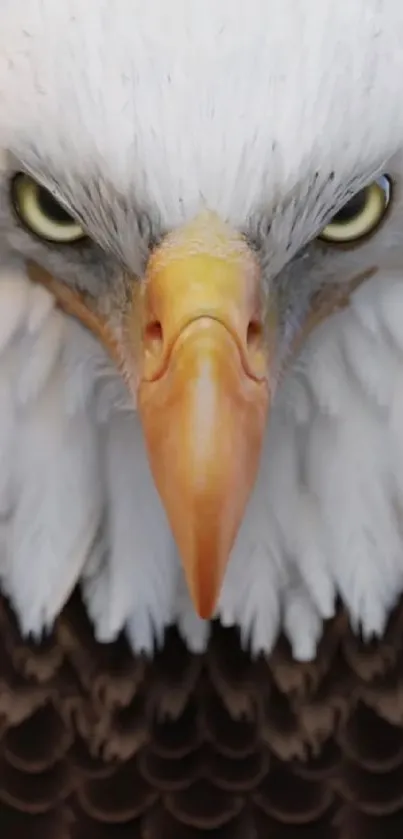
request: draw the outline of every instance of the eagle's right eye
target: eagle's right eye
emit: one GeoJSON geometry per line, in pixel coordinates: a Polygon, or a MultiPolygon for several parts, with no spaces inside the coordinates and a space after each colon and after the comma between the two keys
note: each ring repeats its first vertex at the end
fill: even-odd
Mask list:
{"type": "Polygon", "coordinates": [[[19,173],[14,176],[11,185],[11,197],[13,205],[19,219],[26,229],[43,240],[53,244],[71,244],[83,239],[86,235],[83,229],[61,205],[48,190],[43,187],[30,176],[24,173],[19,173]]]}

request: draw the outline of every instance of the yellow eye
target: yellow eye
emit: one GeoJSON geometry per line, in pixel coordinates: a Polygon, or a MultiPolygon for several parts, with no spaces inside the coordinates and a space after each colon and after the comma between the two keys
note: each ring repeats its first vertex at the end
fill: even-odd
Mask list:
{"type": "Polygon", "coordinates": [[[391,196],[391,182],[387,176],[383,175],[371,184],[358,192],[347,203],[333,218],[320,234],[319,239],[329,243],[340,244],[348,244],[353,243],[375,232],[384,216],[389,204],[391,196]]]}
{"type": "Polygon", "coordinates": [[[47,190],[26,174],[20,173],[14,177],[11,187],[11,195],[15,210],[20,220],[28,230],[42,239],[55,244],[69,244],[74,243],[85,237],[82,227],[76,222],[47,190]]]}

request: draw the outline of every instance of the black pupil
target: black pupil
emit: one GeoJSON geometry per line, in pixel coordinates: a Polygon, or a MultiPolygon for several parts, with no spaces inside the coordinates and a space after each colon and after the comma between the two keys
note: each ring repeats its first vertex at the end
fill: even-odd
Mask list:
{"type": "Polygon", "coordinates": [[[39,207],[45,216],[56,223],[63,224],[67,224],[71,225],[73,221],[71,217],[60,205],[47,190],[41,187],[38,187],[37,198],[39,207]]]}
{"type": "Polygon", "coordinates": [[[367,198],[367,189],[362,189],[351,198],[332,219],[330,223],[336,223],[345,224],[353,220],[364,210],[367,198]]]}

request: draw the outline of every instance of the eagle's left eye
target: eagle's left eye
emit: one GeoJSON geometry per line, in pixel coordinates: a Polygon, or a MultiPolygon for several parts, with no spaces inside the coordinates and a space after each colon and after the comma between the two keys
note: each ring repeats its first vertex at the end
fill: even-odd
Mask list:
{"type": "Polygon", "coordinates": [[[351,244],[375,232],[383,218],[390,202],[391,192],[391,183],[389,177],[384,175],[354,195],[332,219],[319,235],[319,239],[332,244],[351,244]]]}
{"type": "Polygon", "coordinates": [[[28,175],[24,173],[18,173],[13,179],[11,186],[11,197],[16,212],[23,225],[31,232],[43,240],[55,244],[72,244],[84,238],[85,234],[83,229],[66,211],[52,195],[52,194],[28,175]]]}

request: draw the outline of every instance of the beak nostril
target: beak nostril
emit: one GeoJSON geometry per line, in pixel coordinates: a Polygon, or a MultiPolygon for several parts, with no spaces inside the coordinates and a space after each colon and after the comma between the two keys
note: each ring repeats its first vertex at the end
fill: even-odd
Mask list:
{"type": "Polygon", "coordinates": [[[157,320],[156,320],[149,323],[145,329],[144,338],[144,345],[148,351],[155,354],[161,352],[163,345],[163,331],[161,323],[157,320]]]}
{"type": "Polygon", "coordinates": [[[254,350],[260,348],[262,340],[263,332],[262,324],[257,320],[255,319],[250,321],[247,330],[246,340],[248,350],[254,350]]]}

